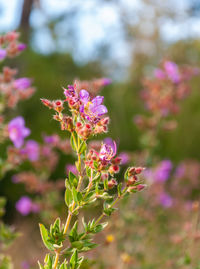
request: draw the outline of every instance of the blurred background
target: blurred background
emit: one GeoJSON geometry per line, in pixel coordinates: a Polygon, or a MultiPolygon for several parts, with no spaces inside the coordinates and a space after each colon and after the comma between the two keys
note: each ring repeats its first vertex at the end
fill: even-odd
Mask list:
{"type": "MultiPolygon", "coordinates": [[[[40,104],[40,98],[56,99],[62,97],[62,87],[72,83],[74,79],[89,80],[93,78],[108,77],[112,79],[113,83],[105,88],[101,94],[105,96],[105,103],[108,108],[111,121],[109,135],[119,143],[119,151],[133,152],[141,150],[139,139],[141,133],[133,122],[133,117],[145,111],[143,102],[140,98],[139,94],[142,88],[142,79],[152,75],[154,70],[164,58],[180,64],[188,64],[193,66],[200,67],[200,0],[167,0],[163,1],[155,0],[53,0],[0,0],[0,34],[12,30],[20,31],[22,41],[28,45],[26,51],[19,57],[13,60],[7,60],[6,64],[19,69],[19,76],[33,78],[33,84],[36,88],[36,92],[31,99],[25,102],[21,102],[16,111],[10,112],[9,117],[15,114],[24,116],[27,126],[32,130],[31,138],[41,142],[43,133],[49,135],[56,132],[63,137],[63,133],[59,130],[57,122],[52,121],[50,112],[40,104]]],[[[193,90],[189,97],[183,101],[180,112],[176,117],[178,124],[177,128],[172,132],[163,131],[159,133],[160,142],[159,153],[160,159],[170,159],[174,164],[186,159],[200,160],[200,146],[199,142],[200,126],[200,78],[198,75],[190,82],[193,90]]],[[[11,202],[8,206],[13,213],[13,203],[19,198],[20,189],[15,187],[11,192],[9,185],[10,180],[2,180],[0,193],[5,194],[11,202]]],[[[8,212],[7,216],[8,220],[12,219],[13,215],[8,212]]],[[[158,268],[145,266],[147,269],[158,268]]]]}
{"type": "MultiPolygon", "coordinates": [[[[11,61],[11,65],[19,67],[21,76],[33,77],[37,91],[33,98],[20,106],[19,111],[29,121],[33,138],[38,138],[43,131],[50,133],[56,128],[56,123],[45,119],[49,118],[49,112],[43,108],[38,99],[44,97],[53,99],[61,96],[62,92],[61,87],[71,83],[75,78],[86,79],[102,77],[109,77],[113,79],[113,84],[105,89],[104,94],[106,103],[109,107],[110,115],[112,119],[110,131],[113,138],[120,139],[120,147],[124,150],[138,149],[138,133],[132,121],[134,115],[143,109],[143,105],[138,97],[138,93],[141,89],[141,81],[144,76],[150,75],[165,56],[179,64],[184,63],[199,66],[200,51],[200,1],[196,0],[160,1],[152,0],[87,0],[83,1],[51,0],[15,0],[5,1],[1,0],[0,5],[0,32],[4,32],[16,29],[22,33],[22,41],[28,42],[28,49],[15,62],[11,61]]],[[[178,162],[179,156],[200,157],[198,142],[200,126],[199,120],[199,94],[198,83],[195,83],[192,96],[186,100],[182,108],[182,112],[178,119],[179,123],[178,128],[173,134],[163,138],[165,142],[162,149],[162,155],[178,162]]]]}

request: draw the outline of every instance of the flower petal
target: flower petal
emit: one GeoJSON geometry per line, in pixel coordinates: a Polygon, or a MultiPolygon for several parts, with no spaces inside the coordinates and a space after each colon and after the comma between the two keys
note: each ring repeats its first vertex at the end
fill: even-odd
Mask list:
{"type": "Polygon", "coordinates": [[[108,112],[107,108],[103,105],[101,105],[94,107],[95,106],[91,107],[90,106],[91,111],[98,116],[101,116],[107,113],[108,112]]]}
{"type": "Polygon", "coordinates": [[[96,96],[92,101],[92,102],[94,106],[98,106],[101,105],[104,99],[104,97],[102,96],[96,96]]]}
{"type": "Polygon", "coordinates": [[[83,103],[87,103],[89,101],[89,97],[90,97],[88,92],[87,91],[83,89],[84,90],[81,90],[79,94],[80,98],[83,103]]]}

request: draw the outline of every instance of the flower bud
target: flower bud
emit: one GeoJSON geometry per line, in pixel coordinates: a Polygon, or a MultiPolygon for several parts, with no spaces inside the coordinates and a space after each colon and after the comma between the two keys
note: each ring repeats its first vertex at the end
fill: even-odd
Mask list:
{"type": "Polygon", "coordinates": [[[104,181],[104,180],[108,179],[109,175],[108,173],[102,173],[101,176],[101,180],[104,181]]]}
{"type": "Polygon", "coordinates": [[[119,171],[120,170],[118,165],[111,165],[109,168],[109,173],[112,174],[118,173],[119,171]]]}
{"type": "Polygon", "coordinates": [[[53,101],[53,106],[54,110],[58,111],[56,112],[60,112],[64,109],[63,105],[63,101],[59,100],[55,100],[57,101],[53,101]]]}
{"type": "Polygon", "coordinates": [[[108,181],[108,188],[111,189],[115,186],[117,185],[117,181],[114,179],[112,179],[108,181]]]}
{"type": "Polygon", "coordinates": [[[42,103],[50,109],[54,108],[53,107],[53,106],[52,102],[47,99],[41,99],[43,98],[39,99],[43,102],[42,103]]]}
{"type": "Polygon", "coordinates": [[[145,168],[141,167],[137,167],[136,169],[135,167],[135,172],[136,174],[140,174],[145,168]]]}
{"type": "Polygon", "coordinates": [[[56,115],[53,115],[53,119],[58,121],[62,121],[61,120],[58,114],[54,114],[56,115]]]}
{"type": "Polygon", "coordinates": [[[147,185],[145,184],[140,184],[136,186],[138,191],[140,191],[144,189],[147,185]]]}
{"type": "Polygon", "coordinates": [[[129,178],[127,182],[127,186],[130,186],[134,185],[137,180],[137,177],[136,176],[133,176],[129,177],[129,178]]]}

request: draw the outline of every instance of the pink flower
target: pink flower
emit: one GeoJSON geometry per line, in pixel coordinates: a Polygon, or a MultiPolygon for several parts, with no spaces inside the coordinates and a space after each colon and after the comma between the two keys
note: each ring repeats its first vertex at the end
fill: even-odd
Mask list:
{"type": "Polygon", "coordinates": [[[27,44],[21,43],[19,44],[18,45],[18,51],[22,51],[26,49],[27,46],[25,45],[27,44]]]}
{"type": "Polygon", "coordinates": [[[117,151],[117,147],[115,141],[114,141],[110,138],[108,138],[104,140],[104,144],[102,144],[99,154],[99,158],[102,160],[109,161],[115,156],[117,151]]]}
{"type": "Polygon", "coordinates": [[[108,112],[107,108],[103,105],[102,105],[104,98],[103,96],[97,96],[93,99],[90,102],[90,97],[88,92],[85,90],[81,90],[79,94],[82,105],[80,108],[80,112],[84,115],[86,119],[92,122],[98,122],[100,119],[100,117],[108,112]]]}
{"type": "Polygon", "coordinates": [[[31,213],[31,212],[35,213],[39,211],[39,206],[37,204],[33,203],[31,199],[30,198],[26,196],[22,196],[17,202],[16,204],[16,208],[19,213],[24,216],[25,216],[31,213]]]}
{"type": "Polygon", "coordinates": [[[177,67],[176,63],[170,61],[167,61],[164,63],[164,67],[167,74],[170,80],[171,80],[175,83],[178,83],[180,80],[180,74],[178,69],[178,65],[177,67]]]}
{"type": "Polygon", "coordinates": [[[31,80],[28,78],[18,78],[20,79],[16,79],[14,82],[14,87],[19,90],[24,90],[30,87],[31,85],[31,80]]]}
{"type": "Polygon", "coordinates": [[[32,161],[37,161],[39,157],[39,146],[37,142],[33,140],[28,140],[26,143],[25,147],[21,150],[22,155],[23,154],[26,154],[29,160],[32,161]]]}
{"type": "Polygon", "coordinates": [[[0,47],[0,60],[6,59],[5,58],[7,54],[7,51],[5,49],[1,49],[0,47]]]}
{"type": "Polygon", "coordinates": [[[8,127],[8,131],[10,140],[12,141],[16,148],[20,148],[23,144],[24,142],[24,138],[28,136],[30,133],[30,129],[26,128],[25,126],[25,122],[23,118],[24,117],[18,116],[9,122],[8,127]]]}

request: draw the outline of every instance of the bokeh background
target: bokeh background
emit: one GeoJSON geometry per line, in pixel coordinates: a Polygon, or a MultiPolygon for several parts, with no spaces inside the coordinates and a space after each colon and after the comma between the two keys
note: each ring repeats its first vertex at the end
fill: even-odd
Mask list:
{"type": "MultiPolygon", "coordinates": [[[[118,0],[78,1],[52,0],[30,1],[13,0],[9,1],[0,1],[0,32],[16,29],[22,32],[22,40],[28,43],[28,48],[25,53],[14,62],[10,61],[10,65],[19,67],[21,76],[33,77],[37,92],[29,101],[21,104],[19,111],[28,121],[33,132],[31,137],[38,138],[42,132],[52,133],[56,127],[56,123],[49,120],[49,112],[43,108],[39,101],[40,97],[57,98],[62,94],[61,86],[65,86],[70,83],[76,78],[89,79],[96,77],[109,77],[113,79],[113,84],[104,91],[105,101],[109,108],[112,120],[110,129],[112,137],[120,140],[120,147],[124,150],[133,150],[138,148],[138,132],[133,123],[133,115],[137,114],[144,108],[137,94],[141,89],[141,81],[144,76],[150,75],[163,58],[168,58],[179,64],[185,63],[199,66],[200,48],[199,38],[200,34],[200,2],[193,0],[164,1],[118,0]]],[[[200,158],[198,143],[200,125],[199,120],[199,96],[198,81],[195,81],[193,94],[183,105],[181,114],[178,119],[179,123],[178,129],[171,135],[162,134],[164,141],[162,151],[162,155],[176,161],[181,157],[191,157],[200,158]]]]}
{"type": "MultiPolygon", "coordinates": [[[[163,59],[167,58],[179,64],[189,64],[200,68],[200,0],[167,0],[163,1],[155,0],[53,0],[0,0],[0,32],[3,33],[15,29],[21,32],[21,40],[28,44],[28,48],[19,58],[5,62],[11,66],[19,68],[19,76],[33,78],[33,83],[37,90],[31,99],[25,102],[21,102],[16,111],[10,113],[9,117],[12,118],[12,113],[24,116],[28,127],[32,130],[31,138],[41,142],[44,133],[49,135],[56,132],[63,136],[56,123],[51,118],[51,113],[41,105],[40,98],[58,99],[62,94],[62,86],[67,86],[76,78],[87,80],[94,78],[107,77],[111,78],[113,83],[104,89],[102,93],[105,97],[105,103],[108,108],[111,120],[109,136],[119,142],[119,150],[131,152],[142,149],[139,140],[141,134],[132,119],[135,115],[144,112],[144,105],[138,94],[142,88],[141,82],[144,77],[150,76],[163,59]]],[[[200,77],[198,76],[191,81],[192,93],[182,104],[180,113],[176,117],[179,126],[172,132],[159,132],[160,139],[159,156],[163,159],[170,159],[174,164],[184,159],[200,160],[200,146],[199,142],[200,126],[200,77]]],[[[24,191],[16,187],[10,188],[10,175],[8,174],[1,184],[0,194],[6,194],[9,200],[6,218],[12,222],[15,215],[14,203],[24,191]]],[[[65,158],[65,162],[69,161],[65,158]]]]}

